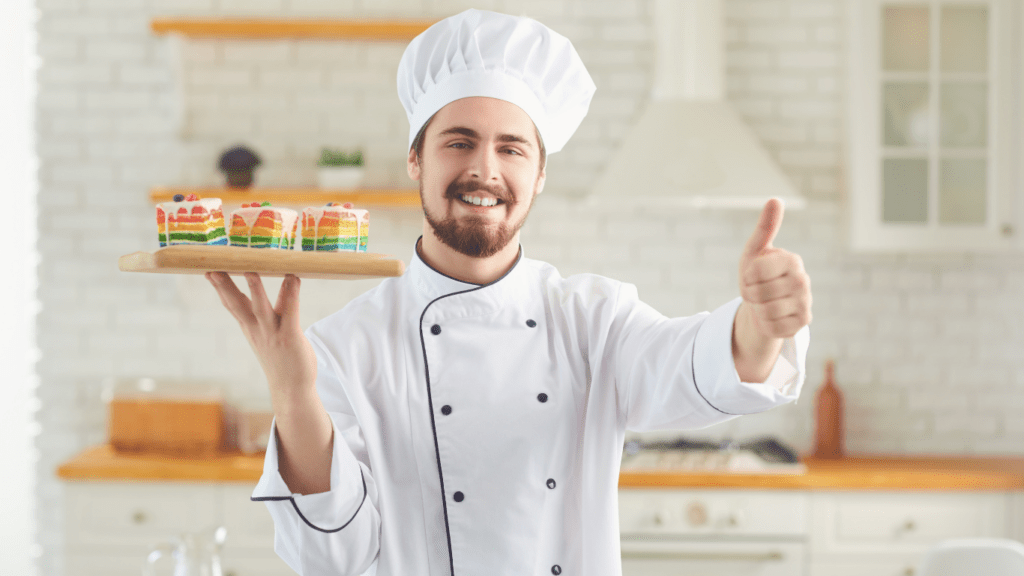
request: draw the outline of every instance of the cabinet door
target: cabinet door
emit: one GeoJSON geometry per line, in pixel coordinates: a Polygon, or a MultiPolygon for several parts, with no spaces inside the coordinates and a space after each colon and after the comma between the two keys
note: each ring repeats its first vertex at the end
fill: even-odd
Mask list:
{"type": "Polygon", "coordinates": [[[65,576],[139,576],[142,572],[145,560],[145,553],[133,555],[95,554],[87,554],[69,553],[65,559],[65,576]]]}
{"type": "Polygon", "coordinates": [[[799,543],[736,542],[679,540],[680,541],[622,542],[622,576],[676,576],[683,575],[706,576],[798,576],[803,574],[805,547],[799,543]]]}
{"type": "Polygon", "coordinates": [[[1002,0],[964,0],[953,3],[939,0],[849,0],[848,71],[849,192],[852,248],[867,251],[979,251],[1021,249],[1015,212],[1020,195],[1013,192],[1020,182],[1019,131],[1013,123],[1023,107],[1012,97],[1020,85],[1019,3],[1002,0]]]}
{"type": "Polygon", "coordinates": [[[216,485],[161,483],[135,483],[77,482],[66,484],[66,539],[69,552],[94,553],[99,549],[137,555],[141,560],[153,545],[167,541],[185,532],[198,532],[213,528],[220,520],[220,505],[216,485]]]}
{"type": "Polygon", "coordinates": [[[273,555],[274,535],[274,525],[266,504],[262,502],[255,502],[250,499],[254,486],[249,485],[225,484],[222,488],[224,523],[228,530],[228,536],[225,546],[225,550],[244,550],[257,553],[273,555]]]}
{"type": "Polygon", "coordinates": [[[808,569],[808,576],[914,576],[918,560],[916,556],[901,559],[883,560],[867,560],[860,558],[855,558],[842,561],[820,562],[811,562],[808,569]]]}
{"type": "Polygon", "coordinates": [[[820,493],[813,496],[811,542],[813,555],[839,555],[862,556],[872,554],[922,554],[927,548],[946,538],[1001,537],[1007,536],[1009,495],[1000,493],[993,494],[977,493],[865,493],[820,493]]]}
{"type": "Polygon", "coordinates": [[[295,572],[279,557],[275,555],[256,555],[248,553],[229,552],[226,550],[222,558],[223,576],[295,576],[295,572]]]}

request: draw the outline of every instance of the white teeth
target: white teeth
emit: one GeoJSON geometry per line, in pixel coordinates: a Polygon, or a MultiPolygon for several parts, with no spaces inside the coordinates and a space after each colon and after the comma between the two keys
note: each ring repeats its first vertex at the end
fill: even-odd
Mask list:
{"type": "Polygon", "coordinates": [[[491,198],[486,198],[464,196],[461,197],[463,201],[474,204],[475,205],[488,207],[497,205],[497,199],[491,198]]]}

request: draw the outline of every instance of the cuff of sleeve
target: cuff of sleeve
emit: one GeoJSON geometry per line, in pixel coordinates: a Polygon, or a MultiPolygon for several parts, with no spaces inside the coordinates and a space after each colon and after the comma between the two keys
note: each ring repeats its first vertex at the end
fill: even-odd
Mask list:
{"type": "Polygon", "coordinates": [[[333,447],[329,491],[321,493],[304,495],[292,492],[279,473],[276,427],[276,418],[272,425],[265,457],[263,473],[251,496],[253,501],[290,500],[299,516],[312,528],[326,532],[333,532],[339,530],[349,523],[362,506],[368,493],[360,464],[346,443],[338,428],[333,415],[328,412],[333,426],[333,447]]]}
{"type": "Polygon", "coordinates": [[[734,319],[742,299],[738,297],[713,311],[704,321],[695,339],[693,365],[695,384],[700,395],[717,411],[732,415],[750,414],[764,411],[797,398],[805,378],[806,353],[809,341],[809,327],[804,327],[793,337],[784,340],[782,350],[769,376],[764,383],[745,383],[740,381],[732,354],[732,336],[734,319]]]}

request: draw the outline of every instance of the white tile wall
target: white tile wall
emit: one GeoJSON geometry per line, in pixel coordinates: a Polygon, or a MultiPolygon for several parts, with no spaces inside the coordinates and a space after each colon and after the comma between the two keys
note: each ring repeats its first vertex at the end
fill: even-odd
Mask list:
{"type": "MultiPolygon", "coordinates": [[[[401,45],[316,41],[184,41],[180,50],[148,30],[149,17],[175,14],[441,17],[472,6],[534,16],[571,38],[599,86],[590,113],[564,151],[550,157],[548,186],[522,233],[526,254],[555,263],[564,274],[594,271],[637,284],[642,297],[669,316],[714,308],[736,294],[736,259],[756,214],[588,208],[579,202],[640,111],[650,90],[653,55],[649,0],[387,0],[116,0],[38,0],[42,68],[39,74],[40,294],[44,308],[38,319],[41,424],[38,501],[43,574],[62,574],[60,490],[52,471],[62,460],[104,437],[100,382],[105,376],[210,377],[222,380],[237,397],[265,395],[262,373],[241,333],[203,278],[121,274],[114,264],[119,255],[156,246],[147,194],[150,185],[220,184],[215,159],[224,148],[244,141],[264,156],[258,183],[311,185],[320,145],[361,146],[366,150],[369,183],[382,186],[407,186],[404,161],[408,126],[394,90],[401,45]],[[643,220],[644,237],[610,240],[609,233],[620,219],[643,220]],[[185,113],[182,127],[174,122],[179,80],[185,113]]],[[[802,449],[809,448],[813,402],[826,356],[836,358],[838,381],[846,395],[850,451],[1024,453],[1024,298],[1024,258],[1017,256],[906,257],[853,255],[846,250],[843,169],[843,13],[841,0],[726,0],[728,95],[796,185],[812,200],[808,211],[788,213],[776,245],[801,253],[813,280],[815,300],[808,387],[799,403],[702,432],[714,436],[776,433],[802,449]]],[[[417,213],[376,211],[372,249],[408,258],[422,224],[417,213]]],[[[375,282],[347,282],[305,281],[301,314],[306,325],[336,310],[375,282]]],[[[267,280],[268,293],[276,292],[279,281],[267,280]]]]}

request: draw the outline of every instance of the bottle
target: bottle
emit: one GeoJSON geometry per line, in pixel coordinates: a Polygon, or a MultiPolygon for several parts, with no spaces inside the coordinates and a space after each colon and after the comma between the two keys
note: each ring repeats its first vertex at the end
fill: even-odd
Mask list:
{"type": "Polygon", "coordinates": [[[843,457],[844,453],[843,397],[834,380],[834,360],[828,359],[825,365],[825,383],[817,393],[816,402],[816,437],[814,457],[824,459],[837,459],[843,457]]]}

